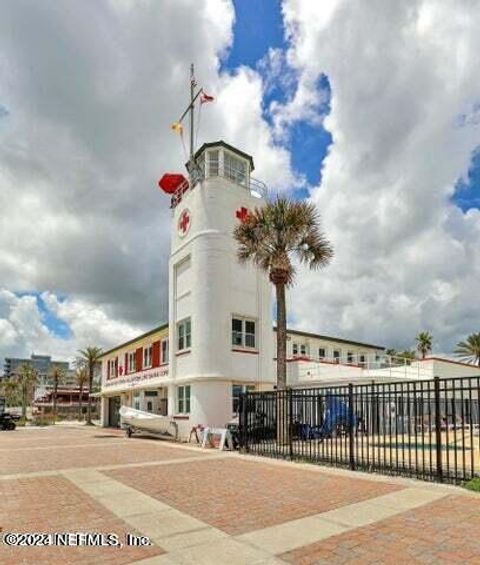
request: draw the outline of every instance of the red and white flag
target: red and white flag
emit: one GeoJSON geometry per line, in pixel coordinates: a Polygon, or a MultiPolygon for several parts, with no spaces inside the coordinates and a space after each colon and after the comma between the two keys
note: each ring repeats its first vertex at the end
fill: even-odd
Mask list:
{"type": "Polygon", "coordinates": [[[207,94],[208,93],[202,92],[200,99],[200,103],[202,104],[215,101],[214,100],[214,97],[207,94]]]}

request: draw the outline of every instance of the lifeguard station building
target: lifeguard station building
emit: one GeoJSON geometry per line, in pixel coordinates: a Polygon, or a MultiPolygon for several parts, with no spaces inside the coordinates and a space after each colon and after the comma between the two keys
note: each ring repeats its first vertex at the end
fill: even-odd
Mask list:
{"type": "MultiPolygon", "coordinates": [[[[177,422],[180,437],[187,437],[192,427],[200,424],[222,427],[237,414],[239,393],[245,390],[271,390],[275,384],[276,331],[272,323],[272,288],[265,274],[251,265],[241,265],[237,259],[233,230],[251,209],[265,204],[266,186],[253,177],[254,163],[252,157],[223,141],[205,144],[197,151],[189,168],[189,180],[181,175],[164,175],[159,184],[171,197],[171,247],[169,263],[169,319],[162,325],[104,353],[102,360],[101,419],[104,426],[119,424],[118,410],[122,405],[169,416],[177,422]]],[[[381,346],[289,329],[287,338],[288,384],[294,387],[308,387],[327,384],[415,379],[430,379],[434,377],[478,375],[478,367],[444,359],[434,358],[407,362],[390,360],[381,346]]]]}
{"type": "MultiPolygon", "coordinates": [[[[102,424],[117,425],[118,409],[123,404],[170,416],[178,421],[180,431],[185,433],[198,424],[221,426],[231,420],[236,410],[238,395],[246,386],[256,390],[271,389],[275,383],[275,366],[274,357],[276,333],[272,323],[272,288],[265,274],[251,265],[243,265],[238,262],[233,232],[237,223],[242,221],[248,211],[265,203],[266,186],[252,176],[254,166],[253,157],[222,141],[203,145],[195,154],[196,167],[190,167],[189,180],[180,175],[165,175],[159,183],[171,197],[171,247],[169,265],[169,322],[105,353],[102,358],[102,424]]],[[[295,331],[289,331],[288,353],[292,361],[304,361],[313,358],[339,364],[344,359],[352,364],[365,364],[383,354],[383,347],[295,331]]]]}

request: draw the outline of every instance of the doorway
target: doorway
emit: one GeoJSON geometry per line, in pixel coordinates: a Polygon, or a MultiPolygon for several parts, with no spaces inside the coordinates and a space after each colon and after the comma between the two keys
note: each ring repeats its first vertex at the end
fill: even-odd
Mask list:
{"type": "Polygon", "coordinates": [[[119,412],[121,405],[121,401],[120,397],[113,397],[108,399],[109,404],[108,417],[108,425],[112,427],[120,427],[120,417],[119,412]]]}

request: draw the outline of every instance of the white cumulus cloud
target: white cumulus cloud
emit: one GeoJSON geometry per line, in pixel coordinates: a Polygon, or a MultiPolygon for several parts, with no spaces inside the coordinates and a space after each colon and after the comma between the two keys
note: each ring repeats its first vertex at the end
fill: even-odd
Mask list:
{"type": "Polygon", "coordinates": [[[473,151],[480,143],[480,127],[471,120],[459,126],[459,116],[473,112],[480,99],[480,26],[478,1],[381,1],[367,2],[340,0],[314,3],[285,0],[282,8],[292,44],[287,57],[301,75],[299,93],[323,73],[328,76],[332,89],[331,112],[324,122],[334,139],[323,165],[322,182],[311,194],[322,215],[325,231],[335,246],[336,258],[324,273],[303,275],[290,301],[298,326],[405,347],[413,345],[417,331],[432,330],[436,350],[449,350],[468,332],[479,331],[480,305],[472,298],[478,292],[480,277],[480,213],[472,209],[465,215],[451,200],[457,179],[466,175],[473,151]]]}

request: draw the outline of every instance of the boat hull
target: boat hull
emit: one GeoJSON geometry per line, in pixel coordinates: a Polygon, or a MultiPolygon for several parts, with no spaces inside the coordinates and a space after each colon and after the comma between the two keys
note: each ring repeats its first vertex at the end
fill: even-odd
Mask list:
{"type": "Polygon", "coordinates": [[[177,438],[177,424],[169,417],[142,411],[126,406],[122,406],[119,411],[122,426],[133,431],[144,431],[156,434],[164,435],[177,438]]]}

